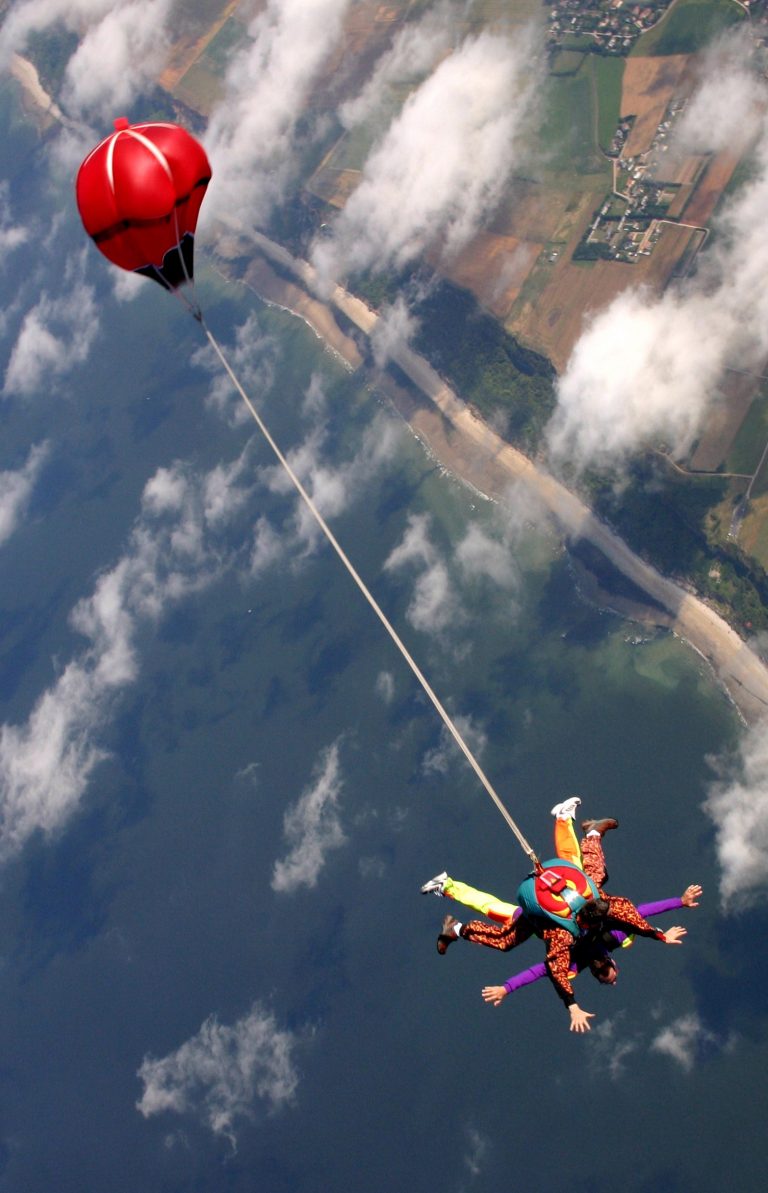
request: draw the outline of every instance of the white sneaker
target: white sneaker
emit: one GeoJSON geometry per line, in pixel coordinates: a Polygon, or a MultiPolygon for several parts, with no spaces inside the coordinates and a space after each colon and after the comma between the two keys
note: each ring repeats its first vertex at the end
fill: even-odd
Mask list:
{"type": "Polygon", "coordinates": [[[421,894],[435,893],[435,895],[442,896],[444,893],[444,885],[448,877],[447,872],[442,872],[421,886],[421,894]]]}
{"type": "Polygon", "coordinates": [[[579,797],[574,796],[555,806],[551,810],[551,815],[557,819],[562,820],[574,819],[576,813],[576,809],[580,806],[581,802],[579,797]]]}

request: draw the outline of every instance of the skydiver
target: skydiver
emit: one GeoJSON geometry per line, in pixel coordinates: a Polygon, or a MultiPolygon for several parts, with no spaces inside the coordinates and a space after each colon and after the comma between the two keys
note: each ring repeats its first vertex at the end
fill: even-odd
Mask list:
{"type": "Polygon", "coordinates": [[[452,880],[444,872],[423,885],[422,893],[441,894],[461,901],[495,920],[495,925],[477,920],[462,924],[450,914],[445,917],[437,943],[438,952],[444,954],[451,943],[459,937],[505,951],[515,947],[534,934],[543,938],[547,946],[545,969],[559,997],[569,1009],[571,1031],[588,1032],[593,1013],[583,1011],[576,1002],[570,982],[573,948],[578,944],[581,964],[588,964],[597,979],[608,984],[616,982],[617,968],[605,948],[611,932],[642,935],[671,944],[680,944],[687,930],[677,925],[666,932],[654,928],[627,898],[609,895],[602,889],[607,877],[601,839],[605,832],[618,827],[615,819],[583,822],[584,839],[580,848],[573,826],[575,811],[582,801],[576,796],[551,809],[555,820],[555,843],[558,857],[579,867],[596,888],[597,894],[574,917],[580,934],[576,943],[570,929],[531,922],[518,905],[501,902],[493,896],[452,880]]]}

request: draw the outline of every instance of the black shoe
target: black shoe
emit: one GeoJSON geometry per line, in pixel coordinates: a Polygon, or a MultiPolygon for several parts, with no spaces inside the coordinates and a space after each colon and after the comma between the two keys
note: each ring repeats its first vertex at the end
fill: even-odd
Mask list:
{"type": "Polygon", "coordinates": [[[608,831],[619,828],[619,821],[613,818],[607,818],[598,820],[587,820],[582,823],[581,827],[584,834],[594,831],[598,832],[601,837],[608,831]]]}
{"type": "Polygon", "coordinates": [[[458,939],[458,937],[453,929],[459,922],[456,918],[449,914],[447,914],[444,919],[441,932],[437,938],[437,952],[442,955],[446,953],[448,946],[458,939]]]}

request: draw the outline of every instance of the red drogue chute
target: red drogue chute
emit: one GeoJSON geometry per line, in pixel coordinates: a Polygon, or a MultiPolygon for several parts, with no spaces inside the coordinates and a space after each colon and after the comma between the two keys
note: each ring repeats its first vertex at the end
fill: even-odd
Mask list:
{"type": "Polygon", "coordinates": [[[211,176],[210,164],[201,144],[178,124],[157,122],[130,125],[126,118],[115,119],[115,130],[86,157],[79,169],[76,182],[77,205],[86,230],[106,259],[121,268],[148,276],[171,291],[192,278],[194,234],[200,207],[211,176]]]}

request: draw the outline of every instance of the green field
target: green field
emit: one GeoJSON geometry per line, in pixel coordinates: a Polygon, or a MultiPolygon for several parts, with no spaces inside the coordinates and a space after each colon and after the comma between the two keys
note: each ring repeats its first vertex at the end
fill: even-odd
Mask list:
{"type": "Polygon", "coordinates": [[[597,115],[597,87],[590,67],[583,68],[575,75],[550,76],[547,108],[540,135],[542,147],[550,170],[556,174],[596,174],[607,168],[607,164],[600,154],[596,143],[597,115]]]}
{"type": "Polygon", "coordinates": [[[604,150],[608,149],[618,124],[621,104],[622,83],[625,64],[624,58],[590,55],[590,68],[592,72],[597,99],[597,136],[600,147],[604,150]]]}
{"type": "MultiPolygon", "coordinates": [[[[757,468],[765,445],[768,440],[768,393],[765,388],[755,397],[730,449],[725,463],[727,471],[751,474],[757,468]]],[[[761,476],[757,478],[753,491],[756,495],[766,491],[768,478],[763,468],[761,476]]]]}
{"type": "Polygon", "coordinates": [[[700,52],[715,36],[745,19],[745,11],[733,0],[676,0],[660,23],[638,39],[632,51],[632,56],[662,56],[700,52]]]}

